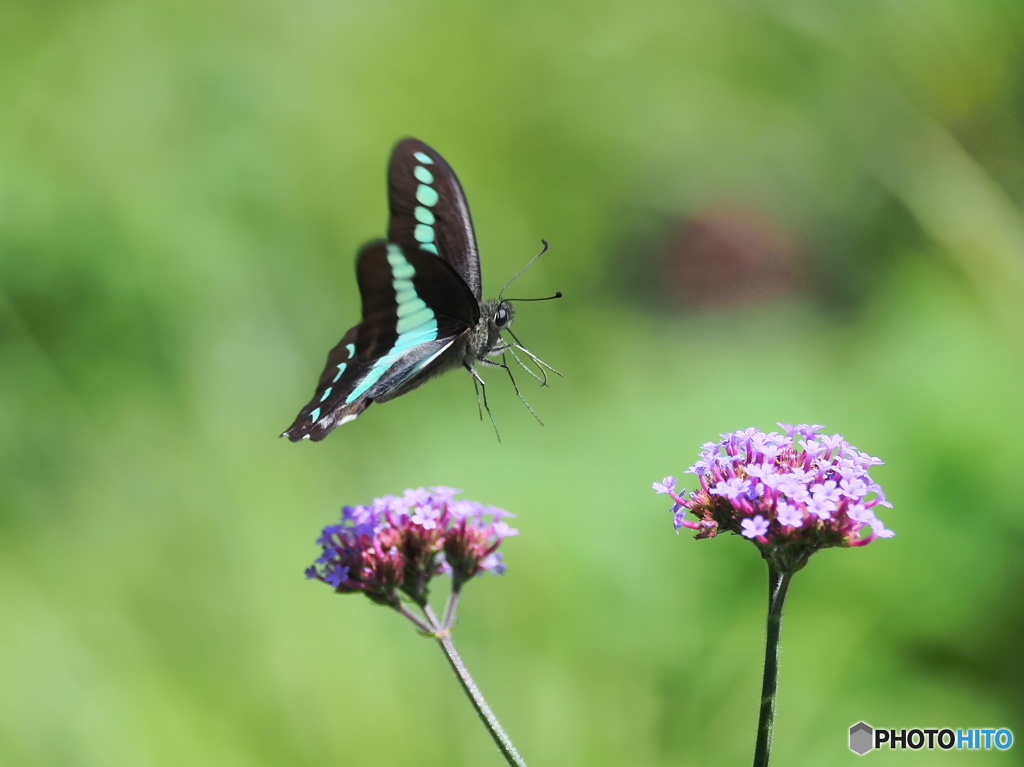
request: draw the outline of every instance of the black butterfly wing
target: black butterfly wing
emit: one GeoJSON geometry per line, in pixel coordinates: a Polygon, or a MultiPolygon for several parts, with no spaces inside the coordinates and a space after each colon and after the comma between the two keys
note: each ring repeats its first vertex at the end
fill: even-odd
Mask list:
{"type": "Polygon", "coordinates": [[[482,290],[478,250],[468,205],[461,185],[454,172],[442,156],[424,142],[410,137],[398,142],[392,153],[388,173],[390,215],[388,240],[409,249],[417,249],[438,256],[453,268],[470,289],[477,302],[481,302],[482,290]]]}
{"type": "Polygon", "coordinates": [[[378,241],[364,247],[357,259],[357,276],[362,302],[362,322],[349,330],[329,354],[314,395],[284,435],[294,442],[303,439],[321,440],[337,426],[358,417],[374,400],[389,400],[412,389],[431,376],[461,362],[459,339],[477,324],[480,314],[479,302],[454,268],[427,251],[378,241]]]}
{"type": "Polygon", "coordinates": [[[363,398],[348,404],[347,397],[369,370],[369,366],[356,360],[356,344],[359,325],[350,329],[336,346],[329,352],[326,365],[319,379],[314,396],[302,409],[292,424],[282,435],[294,442],[305,439],[321,440],[336,426],[353,419],[369,406],[370,401],[363,398]]]}

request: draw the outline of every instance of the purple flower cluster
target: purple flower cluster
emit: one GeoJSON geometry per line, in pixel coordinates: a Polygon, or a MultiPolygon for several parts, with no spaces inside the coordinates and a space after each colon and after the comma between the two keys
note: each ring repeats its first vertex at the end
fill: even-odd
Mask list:
{"type": "Polygon", "coordinates": [[[726,529],[755,541],[763,555],[782,571],[796,572],[816,550],[833,546],[859,546],[895,535],[874,515],[876,506],[891,507],[880,488],[870,477],[869,468],[883,462],[848,444],[841,435],[822,435],[820,425],[797,425],[779,424],[785,433],[765,433],[753,428],[722,435],[722,441],[704,444],[700,460],[687,471],[699,477],[700,490],[676,492],[676,480],[673,476],[653,485],[656,491],[673,497],[676,529],[683,527],[698,530],[697,538],[711,538],[726,529]],[[686,520],[687,511],[695,515],[699,521],[686,520]]]}
{"type": "Polygon", "coordinates": [[[332,586],[337,593],[362,592],[374,602],[397,606],[402,592],[421,605],[426,601],[429,581],[437,574],[447,574],[453,577],[453,589],[458,590],[465,581],[488,570],[502,575],[506,568],[497,549],[505,538],[519,533],[502,520],[513,515],[498,508],[454,497],[461,491],[446,487],[408,489],[401,497],[387,496],[375,499],[370,506],[343,507],[341,524],[325,527],[318,543],[323,549],[321,556],[306,571],[307,578],[319,580],[332,586]]]}

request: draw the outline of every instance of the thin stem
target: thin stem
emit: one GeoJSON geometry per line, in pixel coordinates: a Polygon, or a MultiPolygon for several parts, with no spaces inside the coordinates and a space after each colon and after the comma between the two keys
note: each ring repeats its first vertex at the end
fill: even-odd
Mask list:
{"type": "Polygon", "coordinates": [[[446,631],[450,631],[453,626],[461,589],[454,586],[449,596],[445,612],[443,628],[446,631]]]}
{"type": "Polygon", "coordinates": [[[422,633],[431,634],[436,630],[434,626],[427,623],[403,604],[399,603],[396,609],[405,617],[411,621],[422,633]]]}
{"type": "Polygon", "coordinates": [[[445,630],[445,628],[430,604],[425,602],[422,608],[429,622],[432,627],[431,632],[436,635],[440,636],[445,630]]]}
{"type": "Polygon", "coordinates": [[[768,604],[765,659],[759,719],[753,767],[767,767],[769,763],[777,701],[777,688],[783,606],[793,573],[781,573],[769,562],[768,567],[768,604]]]}
{"type": "Polygon", "coordinates": [[[514,767],[526,767],[526,763],[517,751],[495,715],[486,702],[482,694],[463,663],[446,631],[443,631],[437,638],[438,643],[444,651],[449,663],[456,674],[462,687],[471,701],[477,713],[491,735],[508,764],[514,767]]]}

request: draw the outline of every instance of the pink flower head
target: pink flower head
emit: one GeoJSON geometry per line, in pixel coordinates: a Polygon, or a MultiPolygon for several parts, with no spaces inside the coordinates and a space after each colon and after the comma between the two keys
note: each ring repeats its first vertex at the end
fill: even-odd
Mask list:
{"type": "Polygon", "coordinates": [[[785,433],[749,429],[723,434],[721,441],[704,444],[699,461],[688,471],[697,475],[701,487],[691,492],[675,489],[674,482],[655,483],[655,490],[672,496],[675,527],[697,530],[696,538],[710,538],[726,530],[753,540],[765,557],[781,572],[794,572],[805,565],[809,556],[819,549],[837,546],[855,547],[895,535],[875,516],[874,507],[890,506],[878,485],[870,478],[870,467],[884,462],[852,447],[841,435],[823,435],[822,426],[779,424],[785,433]],[[690,513],[699,521],[686,519],[690,513]]]}
{"type": "Polygon", "coordinates": [[[338,593],[362,593],[375,602],[397,607],[402,592],[421,606],[426,600],[429,582],[437,574],[451,574],[456,590],[469,579],[488,570],[502,575],[506,569],[498,549],[504,538],[519,534],[502,519],[514,516],[495,507],[453,498],[461,491],[445,487],[408,489],[401,497],[387,496],[375,499],[369,506],[344,507],[340,524],[325,527],[318,542],[323,552],[306,572],[307,577],[327,583],[338,593]]]}

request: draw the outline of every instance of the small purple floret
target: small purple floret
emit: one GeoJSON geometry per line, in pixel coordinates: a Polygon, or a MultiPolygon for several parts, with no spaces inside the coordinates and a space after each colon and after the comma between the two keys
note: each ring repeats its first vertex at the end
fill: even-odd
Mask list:
{"type": "Polygon", "coordinates": [[[769,526],[769,522],[763,517],[758,515],[750,519],[743,519],[741,523],[741,529],[742,535],[748,538],[756,538],[764,535],[768,532],[769,526]]]}
{"type": "Polygon", "coordinates": [[[660,483],[656,482],[652,484],[653,489],[660,494],[670,494],[674,489],[677,481],[675,477],[668,476],[660,483]]]}

